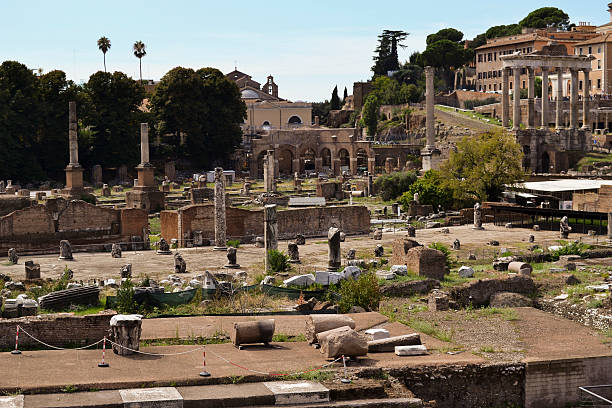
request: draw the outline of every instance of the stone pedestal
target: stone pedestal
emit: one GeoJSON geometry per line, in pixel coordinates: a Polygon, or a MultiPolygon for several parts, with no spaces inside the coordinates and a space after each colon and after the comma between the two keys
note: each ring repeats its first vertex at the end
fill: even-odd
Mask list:
{"type": "Polygon", "coordinates": [[[110,339],[117,344],[113,344],[112,348],[114,353],[120,355],[130,355],[135,353],[130,350],[139,350],[139,345],[141,333],[141,315],[131,314],[133,315],[116,315],[111,318],[110,325],[110,339]]]}
{"type": "Polygon", "coordinates": [[[438,149],[434,148],[430,148],[426,147],[421,151],[422,165],[422,169],[424,172],[430,170],[438,170],[440,165],[440,161],[441,153],[438,149]]]}
{"type": "Polygon", "coordinates": [[[301,263],[300,259],[299,258],[299,249],[297,244],[295,243],[290,243],[289,242],[288,247],[289,262],[297,264],[301,263]]]}
{"type": "Polygon", "coordinates": [[[41,275],[40,274],[40,264],[36,264],[32,261],[26,261],[25,264],[25,279],[27,280],[40,279],[41,275]]]}
{"type": "Polygon", "coordinates": [[[60,253],[59,260],[73,260],[71,245],[70,245],[69,241],[65,240],[61,240],[60,243],[60,253]]]}
{"type": "Polygon", "coordinates": [[[227,255],[228,263],[223,267],[226,268],[236,269],[240,268],[240,266],[237,262],[237,252],[236,248],[232,247],[228,247],[227,250],[227,255]]]}

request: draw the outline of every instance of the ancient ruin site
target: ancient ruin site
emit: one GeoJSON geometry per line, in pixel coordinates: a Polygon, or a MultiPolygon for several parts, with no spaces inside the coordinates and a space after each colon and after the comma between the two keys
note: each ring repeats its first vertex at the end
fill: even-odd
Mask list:
{"type": "Polygon", "coordinates": [[[153,2],[143,9],[134,4],[80,5],[91,17],[66,7],[7,5],[6,38],[20,32],[0,68],[0,408],[118,407],[469,408],[612,407],[612,134],[610,128],[612,81],[608,67],[612,50],[612,5],[599,2],[536,8],[522,0],[490,10],[478,4],[390,2],[382,13],[358,3],[341,12],[330,5],[305,8],[278,2],[268,8],[252,4],[213,5],[184,0],[172,5],[153,2]],[[453,25],[434,32],[442,20],[453,25]]]}

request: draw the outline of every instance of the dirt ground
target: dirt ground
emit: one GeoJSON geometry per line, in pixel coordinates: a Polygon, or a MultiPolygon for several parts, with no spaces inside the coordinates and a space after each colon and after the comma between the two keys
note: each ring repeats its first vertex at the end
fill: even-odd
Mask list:
{"type": "MultiPolygon", "coordinates": [[[[0,273],[7,274],[15,280],[24,280],[24,264],[26,260],[32,260],[41,265],[41,278],[59,278],[65,266],[73,270],[75,280],[118,278],[120,274],[120,266],[131,262],[134,277],[147,275],[156,279],[162,279],[174,272],[174,261],[172,255],[158,255],[153,251],[124,251],[121,259],[112,258],[110,253],[74,253],[74,261],[59,261],[56,255],[33,256],[21,257],[17,265],[9,265],[6,258],[0,258],[0,273]]],[[[535,235],[537,244],[541,246],[557,245],[558,231],[533,231],[525,229],[508,229],[485,224],[485,231],[473,231],[470,225],[450,227],[450,234],[443,234],[440,229],[429,229],[417,230],[416,241],[426,245],[432,242],[441,242],[450,247],[455,239],[460,239],[462,249],[455,254],[466,259],[469,252],[475,253],[478,259],[490,258],[505,248],[509,250],[527,250],[529,233],[535,235]],[[492,239],[500,242],[499,248],[486,245],[492,239]]],[[[187,263],[186,280],[207,270],[212,272],[220,270],[227,261],[225,252],[213,251],[212,247],[178,249],[187,263]]],[[[302,264],[294,265],[294,273],[304,273],[326,269],[328,245],[325,237],[307,239],[306,245],[299,247],[302,264]]],[[[385,256],[390,255],[393,239],[406,236],[406,231],[384,232],[382,242],[373,240],[367,236],[349,236],[341,245],[343,255],[350,248],[357,249],[357,257],[372,258],[375,246],[380,243],[385,247],[385,256]]],[[[237,261],[252,277],[262,273],[264,249],[246,243],[238,248],[237,261]]],[[[595,242],[596,238],[580,234],[572,234],[569,239],[578,239],[588,243],[595,242]]],[[[288,241],[279,241],[279,249],[286,252],[288,241]]]]}

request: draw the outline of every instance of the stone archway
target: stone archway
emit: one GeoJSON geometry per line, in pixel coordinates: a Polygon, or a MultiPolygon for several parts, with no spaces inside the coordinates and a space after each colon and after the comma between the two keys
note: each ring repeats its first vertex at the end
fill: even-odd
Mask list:
{"type": "Polygon", "coordinates": [[[279,174],[285,176],[290,176],[292,173],[293,157],[293,153],[288,149],[283,149],[279,151],[278,160],[279,174]]]}
{"type": "Polygon", "coordinates": [[[542,153],[541,162],[541,169],[542,173],[546,173],[550,172],[550,158],[548,152],[547,153],[546,151],[542,153]]]}
{"type": "Polygon", "coordinates": [[[364,149],[358,149],[356,153],[357,165],[357,173],[361,173],[368,170],[368,154],[366,150],[364,149]]]}
{"type": "Polygon", "coordinates": [[[321,165],[323,170],[328,170],[328,171],[332,169],[332,158],[330,149],[326,148],[323,148],[320,153],[321,161],[321,165]]]}
{"type": "Polygon", "coordinates": [[[343,148],[338,151],[337,157],[339,158],[340,173],[341,175],[343,171],[350,171],[350,156],[349,151],[343,148]]]}
{"type": "Polygon", "coordinates": [[[315,171],[315,161],[316,155],[314,150],[310,148],[306,148],[302,153],[300,157],[300,171],[302,172],[311,171],[315,171]]]}

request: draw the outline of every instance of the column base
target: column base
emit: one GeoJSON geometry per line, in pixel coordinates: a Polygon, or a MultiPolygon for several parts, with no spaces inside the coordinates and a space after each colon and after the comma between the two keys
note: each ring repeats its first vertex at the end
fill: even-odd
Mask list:
{"type": "Polygon", "coordinates": [[[224,247],[216,246],[212,248],[214,249],[212,250],[217,251],[227,251],[227,247],[224,247]]]}

